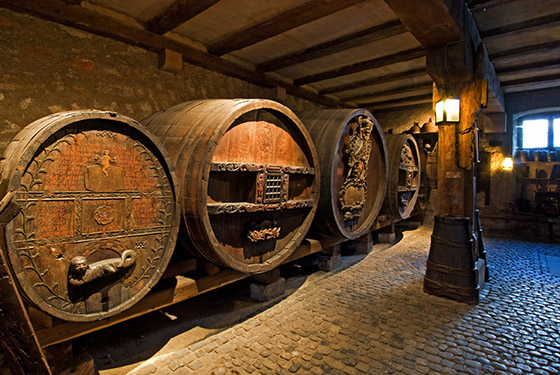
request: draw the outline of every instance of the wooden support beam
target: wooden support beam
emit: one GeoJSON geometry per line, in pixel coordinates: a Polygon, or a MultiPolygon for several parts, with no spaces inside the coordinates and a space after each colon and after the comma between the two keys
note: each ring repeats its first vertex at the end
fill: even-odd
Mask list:
{"type": "Polygon", "coordinates": [[[336,86],[325,89],[319,91],[319,94],[325,95],[334,93],[341,92],[363,87],[384,83],[396,81],[401,81],[407,79],[421,76],[427,74],[426,69],[424,68],[420,68],[381,76],[359,81],[341,85],[336,86]]]}
{"type": "Polygon", "coordinates": [[[428,48],[441,46],[451,42],[463,39],[463,35],[462,31],[463,27],[462,22],[464,10],[464,3],[461,1],[445,0],[384,0],[387,4],[396,14],[401,21],[424,47],[428,48]]]}
{"type": "Polygon", "coordinates": [[[394,104],[406,103],[411,102],[424,101],[428,102],[432,100],[432,93],[428,94],[424,94],[395,99],[388,100],[382,101],[374,101],[366,103],[360,103],[360,107],[370,107],[381,108],[388,107],[394,104]]]}
{"type": "Polygon", "coordinates": [[[368,93],[344,98],[345,101],[357,101],[365,99],[369,99],[375,97],[391,95],[408,93],[412,91],[417,91],[423,89],[430,90],[431,93],[433,82],[424,82],[417,84],[408,86],[400,87],[368,93]]]}
{"type": "Polygon", "coordinates": [[[548,69],[560,69],[560,59],[554,59],[550,60],[531,63],[504,67],[496,68],[496,74],[519,73],[523,73],[528,74],[541,72],[548,69]]]}
{"type": "Polygon", "coordinates": [[[510,49],[497,52],[490,54],[490,58],[494,63],[499,62],[503,62],[509,60],[514,60],[521,57],[536,53],[549,53],[553,50],[560,50],[560,41],[551,42],[527,46],[510,49]]]}
{"type": "Polygon", "coordinates": [[[386,38],[405,33],[407,30],[398,19],[376,26],[314,46],[285,55],[265,62],[257,66],[257,70],[268,71],[275,70],[297,64],[359,46],[386,38]]]}
{"type": "Polygon", "coordinates": [[[425,56],[425,49],[421,47],[416,48],[404,51],[391,55],[364,61],[341,67],[331,70],[311,75],[298,78],[294,82],[295,85],[301,85],[338,77],[376,68],[414,59],[425,56]]]}
{"type": "Polygon", "coordinates": [[[469,0],[471,1],[467,1],[468,7],[470,10],[474,12],[479,11],[483,11],[502,5],[517,1],[518,0],[469,0]]]}
{"type": "Polygon", "coordinates": [[[552,82],[556,81],[560,87],[560,74],[552,74],[548,75],[533,77],[524,78],[511,80],[502,82],[502,87],[510,88],[514,86],[518,86],[528,84],[547,82],[552,82]]]}
{"type": "Polygon", "coordinates": [[[381,112],[400,111],[409,111],[413,109],[425,108],[426,109],[430,108],[431,110],[432,103],[430,99],[430,101],[426,100],[426,102],[422,103],[412,104],[408,104],[399,106],[389,107],[381,107],[371,106],[367,108],[373,113],[375,111],[374,115],[377,113],[381,112]]]}
{"type": "Polygon", "coordinates": [[[329,1],[319,0],[310,0],[298,6],[297,6],[263,21],[255,25],[231,34],[207,46],[207,50],[212,54],[220,56],[262,41],[290,30],[297,27],[321,18],[364,1],[365,0],[333,0],[329,1]]]}
{"type": "Polygon", "coordinates": [[[157,34],[162,35],[170,31],[198,15],[218,2],[220,0],[177,0],[162,12],[145,22],[145,29],[157,34]]]}
{"type": "Polygon", "coordinates": [[[351,104],[342,102],[336,99],[319,95],[314,91],[299,87],[285,81],[236,63],[210,54],[170,38],[156,34],[135,26],[129,25],[111,17],[77,5],[72,5],[60,0],[43,0],[39,2],[32,0],[2,0],[0,4],[6,8],[25,13],[109,38],[158,53],[165,48],[182,54],[184,61],[204,68],[213,71],[244,80],[244,81],[265,87],[275,87],[279,86],[285,88],[288,94],[323,105],[331,107],[352,107],[351,104]]]}
{"type": "Polygon", "coordinates": [[[480,32],[481,37],[486,40],[509,35],[513,35],[522,32],[528,32],[540,30],[545,28],[554,27],[560,25],[560,13],[555,13],[544,16],[505,26],[503,26],[480,32]]]}

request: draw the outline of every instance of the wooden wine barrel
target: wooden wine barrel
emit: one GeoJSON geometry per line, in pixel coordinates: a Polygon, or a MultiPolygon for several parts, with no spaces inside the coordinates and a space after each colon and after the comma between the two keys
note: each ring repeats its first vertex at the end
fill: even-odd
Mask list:
{"type": "Polygon", "coordinates": [[[287,107],[269,100],[224,100],[203,100],[183,103],[149,116],[142,122],[159,137],[169,152],[181,183],[181,192],[184,234],[180,235],[194,254],[216,264],[248,273],[260,273],[273,269],[291,254],[303,239],[313,219],[318,201],[318,174],[316,153],[309,135],[299,120],[287,107]]]}
{"type": "Polygon", "coordinates": [[[348,239],[356,239],[367,232],[375,220],[382,206],[387,184],[387,153],[383,133],[377,121],[369,111],[362,109],[329,109],[297,113],[309,131],[319,153],[322,174],[321,179],[321,196],[317,216],[313,225],[318,232],[327,235],[341,236],[348,239]]]}
{"type": "Polygon", "coordinates": [[[16,191],[15,200],[23,210],[5,229],[6,251],[19,288],[26,299],[47,313],[68,321],[92,321],[112,316],[130,307],[145,295],[160,278],[169,261],[176,242],[180,218],[176,178],[168,156],[160,142],[139,123],[116,113],[91,110],[83,110],[54,114],[38,120],[24,128],[7,147],[1,165],[3,169],[0,185],[1,192],[16,191]]]}
{"type": "Polygon", "coordinates": [[[394,135],[389,134],[385,135],[389,157],[389,177],[388,181],[387,192],[383,206],[383,212],[396,219],[405,219],[409,217],[413,210],[418,198],[420,187],[420,155],[416,141],[411,135],[407,134],[394,135]]]}

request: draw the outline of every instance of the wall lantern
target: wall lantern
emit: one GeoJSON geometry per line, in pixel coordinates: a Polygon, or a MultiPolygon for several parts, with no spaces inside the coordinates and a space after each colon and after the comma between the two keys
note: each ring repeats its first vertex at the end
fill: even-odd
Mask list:
{"type": "Polygon", "coordinates": [[[513,161],[512,157],[505,157],[502,164],[502,169],[505,170],[511,171],[513,168],[513,161]]]}
{"type": "Polygon", "coordinates": [[[436,104],[436,123],[456,123],[460,122],[460,98],[441,98],[436,104]]]}

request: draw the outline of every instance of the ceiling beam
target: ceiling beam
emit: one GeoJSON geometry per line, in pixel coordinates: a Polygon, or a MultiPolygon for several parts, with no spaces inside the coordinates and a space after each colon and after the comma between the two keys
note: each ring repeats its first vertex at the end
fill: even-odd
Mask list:
{"type": "Polygon", "coordinates": [[[329,1],[321,0],[310,0],[306,2],[263,21],[255,25],[227,35],[227,36],[215,42],[208,45],[207,49],[209,53],[220,56],[246,47],[283,33],[297,27],[321,18],[359,3],[365,0],[333,0],[329,1]]]}
{"type": "Polygon", "coordinates": [[[556,26],[560,24],[560,13],[554,13],[556,14],[551,14],[541,17],[531,19],[518,23],[495,28],[480,32],[481,37],[486,40],[507,35],[513,35],[522,32],[528,32],[535,31],[550,27],[556,26]]]}
{"type": "MultiPolygon", "coordinates": [[[[395,105],[403,104],[403,107],[407,103],[415,102],[432,103],[432,93],[408,97],[376,102],[366,103],[360,103],[359,106],[362,107],[366,107],[375,109],[388,108],[395,105]]],[[[411,105],[406,105],[407,107],[411,105]]]]}
{"type": "Polygon", "coordinates": [[[420,90],[425,89],[433,90],[433,82],[424,82],[418,84],[407,86],[394,88],[385,90],[347,97],[341,100],[352,102],[357,101],[365,99],[369,99],[373,97],[385,96],[398,94],[402,94],[420,90]]]}
{"type": "Polygon", "coordinates": [[[264,87],[284,87],[288,94],[330,107],[352,107],[352,105],[333,98],[320,95],[313,91],[299,87],[270,75],[256,71],[243,65],[215,56],[170,38],[153,33],[139,27],[127,24],[111,17],[77,5],[72,5],[60,0],[42,0],[38,2],[34,0],[1,0],[1,6],[17,11],[25,13],[109,38],[155,52],[159,52],[164,49],[169,49],[182,54],[184,61],[197,66],[243,80],[264,87]]]}
{"type": "Polygon", "coordinates": [[[560,49],[560,41],[555,41],[546,43],[527,46],[501,51],[490,54],[490,59],[494,62],[502,62],[511,59],[515,59],[519,57],[525,57],[530,55],[530,54],[542,52],[550,52],[553,50],[560,49]]]}
{"type": "Polygon", "coordinates": [[[399,106],[389,107],[369,107],[370,112],[377,111],[374,115],[380,112],[401,111],[408,112],[412,109],[421,108],[430,108],[432,103],[431,104],[431,100],[429,102],[413,104],[399,106]]]}
{"type": "Polygon", "coordinates": [[[163,11],[149,20],[145,24],[145,29],[154,33],[162,35],[174,29],[217,3],[220,0],[177,0],[163,11]]]}
{"type": "Polygon", "coordinates": [[[467,1],[468,6],[471,11],[482,11],[498,6],[516,1],[517,0],[470,0],[472,1],[467,1]]]}
{"type": "Polygon", "coordinates": [[[558,81],[558,86],[560,86],[560,74],[552,74],[548,75],[533,77],[524,78],[512,80],[502,82],[502,87],[509,87],[527,84],[531,84],[538,83],[553,81],[558,81]]]}
{"type": "Polygon", "coordinates": [[[297,64],[359,46],[408,32],[406,28],[399,20],[393,20],[377,26],[360,31],[314,46],[285,55],[265,62],[257,66],[257,69],[264,71],[271,71],[297,64]]]}
{"type": "Polygon", "coordinates": [[[460,22],[463,1],[422,0],[385,0],[385,2],[395,13],[402,22],[425,48],[437,47],[463,38],[461,20],[460,22]]]}
{"type": "Polygon", "coordinates": [[[519,65],[496,68],[496,74],[519,73],[532,73],[541,72],[548,69],[560,69],[560,59],[554,59],[545,61],[530,63],[519,65]]]}
{"type": "Polygon", "coordinates": [[[425,56],[426,53],[423,47],[416,48],[400,52],[395,54],[364,61],[341,67],[331,70],[311,75],[298,78],[294,82],[295,85],[301,85],[338,77],[385,66],[397,63],[411,60],[425,56]]]}
{"type": "Polygon", "coordinates": [[[345,84],[332,87],[325,89],[319,91],[319,94],[325,95],[340,92],[346,91],[354,89],[388,82],[399,81],[410,78],[418,77],[427,74],[426,69],[424,68],[421,68],[385,75],[345,84]]]}

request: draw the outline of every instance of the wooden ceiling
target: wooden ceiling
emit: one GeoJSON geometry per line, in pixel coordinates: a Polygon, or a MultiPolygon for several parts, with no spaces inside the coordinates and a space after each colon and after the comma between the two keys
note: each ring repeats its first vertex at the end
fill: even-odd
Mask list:
{"type": "MultiPolygon", "coordinates": [[[[0,6],[22,11],[156,51],[166,48],[182,53],[185,61],[246,80],[263,86],[284,88],[287,93],[329,106],[364,107],[374,111],[398,107],[432,103],[432,80],[426,71],[426,50],[401,21],[384,0],[96,0],[0,0],[0,6]]],[[[560,0],[467,0],[505,93],[560,86],[560,0]]],[[[423,1],[415,1],[418,7],[423,1]]]]}

